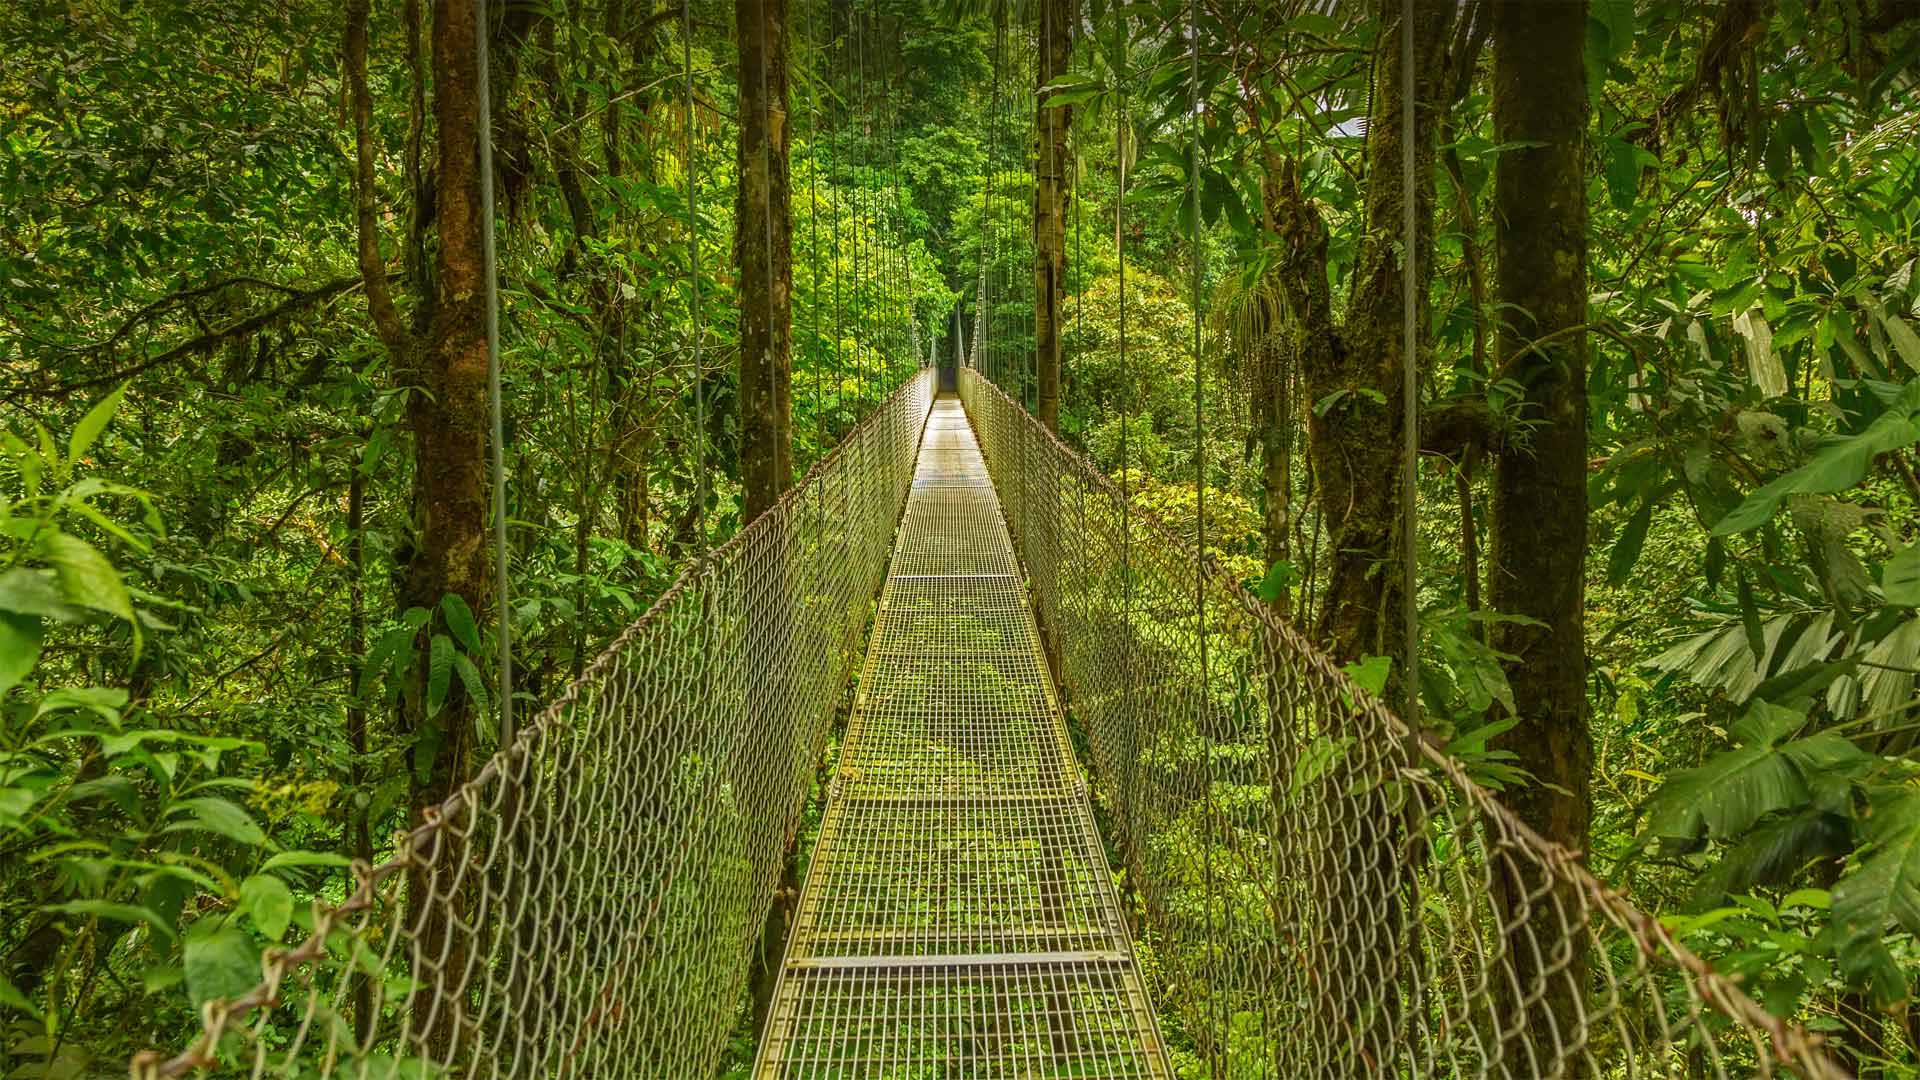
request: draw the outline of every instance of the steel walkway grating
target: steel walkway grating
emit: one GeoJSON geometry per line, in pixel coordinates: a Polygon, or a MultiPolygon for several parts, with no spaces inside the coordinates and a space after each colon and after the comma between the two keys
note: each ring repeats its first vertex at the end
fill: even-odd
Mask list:
{"type": "Polygon", "coordinates": [[[755,1076],[767,1078],[1165,1078],[1169,1072],[1045,662],[1017,562],[976,442],[957,399],[941,399],[932,410],[861,680],[762,1044],[755,1076]]]}

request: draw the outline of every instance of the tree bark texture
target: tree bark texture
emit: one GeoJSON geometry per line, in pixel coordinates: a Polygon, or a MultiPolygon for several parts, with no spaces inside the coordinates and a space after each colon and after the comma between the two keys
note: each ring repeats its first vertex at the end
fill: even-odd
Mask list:
{"type": "MultiPolygon", "coordinates": [[[[443,597],[455,593],[484,619],[491,595],[491,554],[488,544],[489,491],[486,450],[488,361],[479,166],[476,13],[473,0],[435,0],[432,8],[431,59],[436,166],[431,197],[438,242],[432,272],[410,326],[404,325],[392,299],[379,247],[366,70],[369,4],[355,0],[347,8],[345,52],[356,139],[356,218],[359,262],[375,326],[403,385],[411,388],[406,415],[413,440],[413,553],[405,561],[396,596],[398,607],[438,611],[443,597]]],[[[463,685],[454,680],[439,711],[429,716],[425,654],[438,624],[430,621],[419,633],[414,679],[403,689],[400,726],[412,743],[410,804],[416,814],[443,801],[471,776],[476,717],[463,685]]],[[[456,855],[443,847],[417,853],[409,879],[409,923],[419,948],[450,981],[465,970],[466,945],[452,931],[464,899],[435,877],[434,868],[456,855]]],[[[437,1015],[434,1030],[420,1033],[442,1061],[457,1053],[458,1008],[415,1006],[417,1015],[437,1015]]],[[[409,246],[424,228],[423,198],[417,198],[410,215],[409,246]]],[[[416,82],[413,103],[421,109],[420,73],[410,39],[408,51],[416,82]]],[[[454,988],[436,984],[437,972],[416,993],[430,996],[454,988]]],[[[415,33],[415,9],[409,6],[408,35],[415,33]]]]}
{"type": "Polygon", "coordinates": [[[1066,289],[1066,223],[1074,171],[1068,140],[1072,116],[1071,105],[1044,105],[1044,90],[1066,73],[1071,57],[1074,25],[1078,17],[1076,0],[1040,0],[1040,37],[1036,69],[1036,160],[1033,228],[1034,236],[1035,341],[1037,377],[1036,417],[1051,431],[1058,432],[1062,379],[1062,314],[1066,289]]]}
{"type": "MultiPolygon", "coordinates": [[[[1531,426],[1526,445],[1502,447],[1493,460],[1489,600],[1496,611],[1530,620],[1494,625],[1493,647],[1516,658],[1505,665],[1521,721],[1501,742],[1536,779],[1501,796],[1527,824],[1547,838],[1584,854],[1592,814],[1589,789],[1592,749],[1586,714],[1583,593],[1587,511],[1586,335],[1569,330],[1587,323],[1587,222],[1584,145],[1588,103],[1583,49],[1588,4],[1583,0],[1546,4],[1522,0],[1494,0],[1494,140],[1513,149],[1501,155],[1495,178],[1496,301],[1503,314],[1496,340],[1496,370],[1509,371],[1526,389],[1524,420],[1531,426]],[[1550,334],[1553,342],[1536,348],[1529,343],[1550,334]]],[[[1545,995],[1517,1025],[1522,1033],[1568,1032],[1586,986],[1582,935],[1563,936],[1552,898],[1571,905],[1570,894],[1532,900],[1535,916],[1514,931],[1507,950],[1523,989],[1541,979],[1545,995]]],[[[1502,903],[1517,907],[1520,891],[1541,885],[1515,864],[1494,882],[1502,903]]],[[[1577,927],[1576,907],[1564,914],[1577,927]]]]}
{"type": "Polygon", "coordinates": [[[740,179],[736,215],[735,255],[739,277],[741,470],[744,489],[743,521],[751,521],[773,505],[791,482],[791,243],[787,56],[788,0],[736,0],[741,104],[737,164],[740,179]]]}

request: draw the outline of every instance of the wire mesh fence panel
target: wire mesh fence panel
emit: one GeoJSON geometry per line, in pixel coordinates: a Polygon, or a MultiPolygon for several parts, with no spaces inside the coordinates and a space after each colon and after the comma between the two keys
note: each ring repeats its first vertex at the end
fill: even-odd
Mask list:
{"type": "Polygon", "coordinates": [[[519,737],[400,842],[386,863],[356,869],[357,889],[340,904],[315,908],[312,937],[296,949],[268,954],[263,984],[239,999],[208,1004],[202,1038],[172,1059],[146,1052],[133,1061],[134,1076],[176,1076],[204,1067],[298,1077],[671,1077],[711,1075],[745,1017],[746,982],[829,727],[852,671],[887,561],[932,397],[932,373],[923,371],[874,412],[774,508],[688,571],[519,737]]]}
{"type": "Polygon", "coordinates": [[[1574,855],[1527,830],[1455,760],[1401,723],[1312,644],[1149,515],[975,370],[962,370],[959,385],[1041,616],[1057,649],[1057,670],[1091,759],[1096,797],[1140,915],[1134,929],[1169,1038],[1214,1078],[1491,1077],[1845,1077],[1805,1031],[1775,1018],[1674,941],[1659,924],[1593,877],[1574,855]]]}

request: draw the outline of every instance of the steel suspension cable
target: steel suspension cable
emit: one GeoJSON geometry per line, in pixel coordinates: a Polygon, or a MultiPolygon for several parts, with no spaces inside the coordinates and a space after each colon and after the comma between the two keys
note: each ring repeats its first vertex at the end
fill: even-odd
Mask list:
{"type": "Polygon", "coordinates": [[[853,201],[854,291],[861,308],[854,341],[856,369],[859,373],[863,411],[870,407],[869,400],[873,387],[868,367],[872,359],[872,346],[867,334],[860,332],[870,317],[867,300],[871,270],[867,255],[867,231],[865,224],[864,172],[868,156],[868,131],[866,122],[865,73],[866,53],[864,14],[855,6],[849,14],[853,46],[853,75],[851,80],[857,126],[856,134],[861,170],[856,172],[850,195],[853,201]]]}
{"type": "Polygon", "coordinates": [[[511,745],[515,735],[512,707],[512,667],[506,494],[504,439],[494,185],[492,163],[491,102],[489,41],[490,24],[487,0],[475,0],[478,129],[477,133],[484,275],[484,290],[490,441],[490,459],[498,649],[498,739],[501,746],[511,745]]]}
{"type": "MultiPolygon", "coordinates": [[[[1117,110],[1115,124],[1116,171],[1115,230],[1118,323],[1117,340],[1120,374],[1120,429],[1119,433],[1121,552],[1121,590],[1122,640],[1130,655],[1133,639],[1132,618],[1133,571],[1132,562],[1132,487],[1129,434],[1135,402],[1133,374],[1128,351],[1127,289],[1125,235],[1125,202],[1127,190],[1130,120],[1128,90],[1130,32],[1124,12],[1116,12],[1114,71],[1117,110]]],[[[1127,746],[1125,755],[1122,797],[1126,806],[1134,806],[1142,767],[1135,747],[1127,746]]],[[[1122,666],[1127,702],[1135,701],[1135,664],[1126,661],[1122,666]]]]}
{"type": "MultiPolygon", "coordinates": [[[[834,225],[833,236],[834,317],[835,325],[834,356],[836,380],[835,402],[837,412],[846,393],[847,376],[846,361],[843,353],[846,332],[842,264],[842,246],[846,238],[841,209],[841,187],[842,141],[847,124],[843,121],[835,125],[831,163],[832,172],[829,185],[834,225]]],[[[840,111],[844,113],[844,99],[841,93],[840,66],[846,57],[847,43],[836,33],[828,67],[835,98],[843,107],[840,111]]],[[[833,30],[831,12],[829,8],[829,30],[833,30]]]]}
{"type": "MultiPolygon", "coordinates": [[[[819,316],[820,270],[818,176],[820,162],[819,97],[818,67],[820,43],[815,32],[812,4],[807,0],[801,0],[805,19],[804,34],[813,47],[816,68],[810,80],[808,100],[809,135],[810,272],[809,311],[811,330],[811,351],[816,354],[820,351],[820,321],[819,316]]],[[[833,440],[824,409],[823,381],[824,367],[822,356],[813,355],[813,408],[821,456],[825,455],[833,440]]]]}
{"type": "Polygon", "coordinates": [[[1400,551],[1402,574],[1406,692],[1401,703],[1402,718],[1417,731],[1420,727],[1418,574],[1417,559],[1417,476],[1419,437],[1418,381],[1418,232],[1415,142],[1417,98],[1413,32],[1414,0],[1401,0],[1402,162],[1402,340],[1403,356],[1402,405],[1403,436],[1400,495],[1401,510],[1400,551]]]}
{"type": "MultiPolygon", "coordinates": [[[[1199,76],[1198,0],[1189,0],[1186,28],[1190,46],[1189,93],[1191,151],[1189,180],[1191,260],[1192,343],[1194,372],[1195,484],[1196,510],[1194,587],[1200,684],[1200,707],[1195,720],[1203,724],[1211,708],[1206,595],[1206,512],[1207,466],[1205,415],[1205,372],[1202,337],[1203,239],[1200,197],[1202,115],[1199,76]]],[[[1195,733],[1201,750],[1205,811],[1210,817],[1218,811],[1214,790],[1214,754],[1209,735],[1199,730],[1195,733]]],[[[1210,974],[1216,962],[1216,929],[1212,902],[1205,903],[1206,961],[1210,974]]],[[[1211,897],[1214,875],[1212,843],[1202,843],[1204,890],[1211,897]]],[[[1223,1023],[1217,1046],[1225,1046],[1227,1034],[1223,1023]]],[[[1210,1017],[1216,1007],[1210,997],[1208,1004],[1210,1017]]]]}
{"type": "Polygon", "coordinates": [[[707,530],[705,516],[708,493],[706,445],[707,423],[704,396],[704,372],[702,351],[704,328],[700,283],[701,274],[698,214],[698,163],[696,139],[694,83],[691,50],[692,31],[691,0],[681,0],[682,59],[684,71],[683,94],[683,132],[685,147],[686,196],[690,277],[690,314],[692,325],[692,373],[695,414],[694,464],[696,552],[703,556],[707,548],[707,530]]]}

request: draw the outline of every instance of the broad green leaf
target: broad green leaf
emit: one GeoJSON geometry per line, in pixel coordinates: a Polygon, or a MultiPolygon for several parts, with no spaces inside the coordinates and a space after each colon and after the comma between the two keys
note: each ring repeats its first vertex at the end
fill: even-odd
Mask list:
{"type": "Polygon", "coordinates": [[[479,652],[482,646],[474,615],[464,598],[455,593],[448,593],[442,599],[440,606],[455,640],[470,652],[479,652]]]}
{"type": "Polygon", "coordinates": [[[1888,314],[1885,318],[1883,324],[1889,339],[1895,350],[1910,369],[1920,372],[1920,335],[1898,315],[1888,314]]]}
{"type": "Polygon", "coordinates": [[[1825,494],[1845,490],[1862,481],[1877,455],[1920,441],[1920,429],[1907,409],[1895,409],[1879,418],[1859,435],[1840,439],[1818,452],[1807,464],[1751,492],[1742,503],[1713,526],[1712,533],[1721,536],[1746,531],[1765,523],[1787,496],[1798,493],[1825,494]]]}
{"type": "Polygon", "coordinates": [[[1757,701],[1734,723],[1731,734],[1738,745],[1713,757],[1700,766],[1674,775],[1648,802],[1645,814],[1654,835],[1689,840],[1702,834],[1718,839],[1739,837],[1767,814],[1804,804],[1809,795],[1806,773],[1844,760],[1852,746],[1836,736],[1816,736],[1780,747],[1777,743],[1805,723],[1804,713],[1757,701]]]}
{"type": "Polygon", "coordinates": [[[454,668],[467,692],[474,702],[477,710],[484,715],[490,708],[487,690],[478,670],[470,658],[464,655],[455,655],[454,668]]]}
{"type": "Polygon", "coordinates": [[[48,905],[43,910],[51,912],[101,918],[124,923],[149,925],[162,935],[171,938],[175,936],[174,928],[162,920],[155,912],[140,906],[95,899],[83,899],[48,905]]]}
{"type": "Polygon", "coordinates": [[[32,670],[40,656],[43,639],[43,629],[40,617],[8,611],[0,611],[0,696],[4,694],[24,679],[32,670]]]}
{"type": "Polygon", "coordinates": [[[66,599],[73,604],[109,613],[131,622],[134,618],[130,597],[118,573],[107,558],[90,544],[69,534],[55,531],[44,534],[40,541],[39,555],[54,567],[66,599]]]}
{"type": "Polygon", "coordinates": [[[89,712],[116,726],[120,723],[121,713],[129,699],[127,692],[123,689],[99,687],[65,688],[49,693],[42,697],[35,711],[35,719],[63,711],[80,711],[89,712]]]}
{"type": "Polygon", "coordinates": [[[1606,58],[1611,59],[1625,52],[1632,44],[1635,24],[1633,0],[1594,0],[1589,18],[1606,32],[1607,44],[1606,58]]]}
{"type": "Polygon", "coordinates": [[[1641,163],[1635,147],[1623,140],[1608,140],[1605,177],[1610,197],[1616,209],[1625,212],[1630,211],[1635,204],[1641,172],[1641,163]]]}
{"type": "Polygon", "coordinates": [[[0,974],[0,1005],[17,1010],[38,1020],[42,1015],[41,1011],[6,978],[4,974],[0,974]]]}
{"type": "Polygon", "coordinates": [[[241,885],[239,899],[241,909],[245,911],[263,935],[271,941],[276,941],[283,936],[292,919],[294,899],[287,885],[278,878],[269,874],[256,874],[245,879],[241,885]]]}
{"type": "Polygon", "coordinates": [[[78,464],[81,458],[107,428],[118,408],[129,384],[123,384],[96,404],[75,427],[70,438],[67,460],[70,465],[78,464]]]}
{"type": "Polygon", "coordinates": [[[1343,670],[1348,677],[1371,694],[1378,696],[1383,692],[1392,667],[1392,658],[1387,656],[1368,656],[1357,662],[1351,662],[1343,666],[1343,670]]]}
{"type": "Polygon", "coordinates": [[[1625,583],[1639,557],[1644,544],[1654,506],[1654,498],[1645,498],[1620,531],[1609,554],[1608,567],[1609,584],[1618,585],[1625,583]]]}
{"type": "Polygon", "coordinates": [[[185,946],[184,971],[189,996],[196,1009],[211,1000],[235,998],[251,990],[262,978],[258,952],[250,935],[234,926],[225,926],[205,933],[190,934],[185,946]]]}
{"type": "Polygon", "coordinates": [[[426,702],[429,717],[437,715],[444,706],[450,688],[455,650],[452,640],[444,635],[436,634],[431,638],[426,702]]]}
{"type": "Polygon", "coordinates": [[[351,858],[336,853],[295,850],[278,853],[265,861],[262,866],[262,871],[293,867],[318,866],[334,868],[343,868],[351,865],[351,858]]]}
{"type": "Polygon", "coordinates": [[[1901,549],[1886,563],[1882,573],[1881,588],[1887,603],[1905,607],[1920,607],[1920,544],[1913,544],[1901,549]]]}
{"type": "Polygon", "coordinates": [[[1292,586],[1298,579],[1297,570],[1291,562],[1286,560],[1280,560],[1273,563],[1255,590],[1258,598],[1269,604],[1276,603],[1292,586]]]}
{"type": "Polygon", "coordinates": [[[168,812],[170,818],[186,815],[188,820],[169,825],[167,831],[202,831],[211,832],[248,846],[263,846],[267,839],[264,833],[243,808],[226,799],[210,796],[204,796],[179,801],[168,812]]]}
{"type": "Polygon", "coordinates": [[[16,567],[0,573],[0,610],[49,618],[62,622],[72,622],[84,617],[84,612],[65,601],[59,581],[53,571],[45,569],[16,567]]]}
{"type": "Polygon", "coordinates": [[[1765,635],[1759,617],[1757,605],[1751,584],[1745,572],[1738,574],[1737,593],[1742,626],[1750,652],[1757,666],[1767,654],[1765,635]]]}

